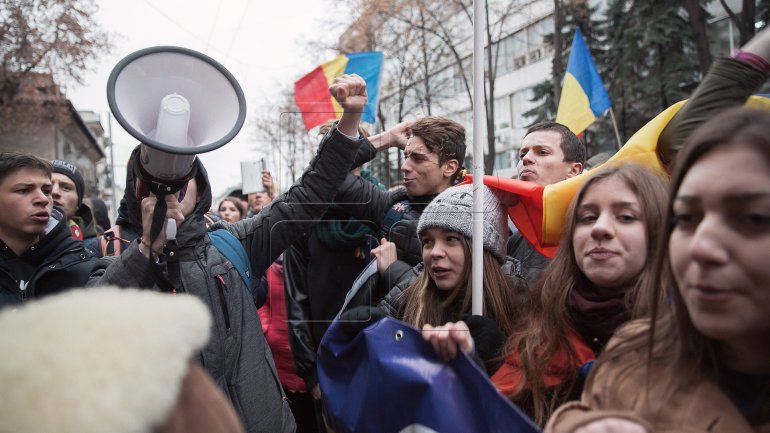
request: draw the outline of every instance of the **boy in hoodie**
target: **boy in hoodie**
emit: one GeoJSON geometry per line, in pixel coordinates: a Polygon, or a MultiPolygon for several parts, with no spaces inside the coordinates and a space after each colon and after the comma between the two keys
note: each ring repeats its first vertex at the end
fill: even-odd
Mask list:
{"type": "MultiPolygon", "coordinates": [[[[150,257],[157,258],[161,267],[171,270],[175,260],[178,267],[178,281],[172,282],[176,291],[194,295],[206,303],[213,315],[212,335],[207,345],[200,352],[201,363],[230,400],[244,423],[248,432],[294,432],[296,426],[278,378],[272,356],[262,331],[251,291],[234,267],[210,241],[204,216],[211,206],[212,194],[206,171],[197,158],[197,173],[187,186],[184,197],[179,201],[175,195],[166,195],[167,217],[177,221],[176,253],[172,256],[165,246],[165,235],[161,233],[156,239],[151,239],[150,233],[155,205],[159,199],[152,195],[142,199],[137,198],[137,173],[129,170],[118,222],[122,240],[130,233],[140,236],[125,245],[120,256],[101,258],[92,277],[94,285],[114,284],[125,287],[153,288],[157,282],[150,273],[150,257]]],[[[336,79],[330,90],[345,111],[339,123],[323,139],[316,156],[298,181],[255,216],[230,224],[221,221],[213,228],[225,228],[242,244],[256,279],[262,276],[270,264],[292,243],[297,241],[325,212],[345,178],[363,139],[358,137],[358,124],[367,99],[364,80],[359,77],[346,75],[336,79]]],[[[132,155],[132,160],[139,157],[139,145],[132,155]]],[[[128,165],[136,170],[135,164],[128,165]]]]}
{"type": "Polygon", "coordinates": [[[3,152],[0,156],[0,260],[0,308],[71,288],[84,286],[88,280],[93,263],[92,255],[83,247],[82,242],[73,239],[63,209],[53,207],[52,196],[52,167],[49,162],[33,155],[3,152]]]}

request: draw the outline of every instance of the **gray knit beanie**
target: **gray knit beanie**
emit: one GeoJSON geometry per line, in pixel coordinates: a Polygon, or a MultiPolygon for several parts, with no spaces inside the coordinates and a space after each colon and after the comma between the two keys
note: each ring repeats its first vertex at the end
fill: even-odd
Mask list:
{"type": "MultiPolygon", "coordinates": [[[[423,232],[430,228],[441,228],[458,232],[468,239],[472,239],[472,222],[473,198],[472,191],[473,185],[468,184],[449,188],[441,193],[426,206],[419,220],[417,228],[418,236],[422,237],[423,232]]],[[[484,249],[490,252],[503,264],[505,260],[506,252],[505,246],[507,238],[504,234],[507,227],[503,210],[498,198],[490,188],[483,185],[484,192],[483,213],[483,243],[484,249]]]]}

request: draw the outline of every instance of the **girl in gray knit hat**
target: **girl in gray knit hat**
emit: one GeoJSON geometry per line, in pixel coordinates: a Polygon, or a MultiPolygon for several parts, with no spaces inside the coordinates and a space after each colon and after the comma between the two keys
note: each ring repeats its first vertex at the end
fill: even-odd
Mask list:
{"type": "Polygon", "coordinates": [[[502,267],[505,262],[505,242],[507,235],[506,215],[498,198],[488,187],[484,186],[483,268],[484,316],[471,316],[471,267],[472,207],[472,185],[462,185],[447,189],[436,197],[425,209],[420,218],[417,230],[422,245],[423,269],[397,300],[396,310],[400,319],[418,328],[442,325],[448,322],[460,321],[465,330],[470,329],[476,343],[476,352],[488,368],[498,356],[503,340],[512,332],[516,311],[516,292],[523,289],[523,283],[505,274],[502,267]]]}

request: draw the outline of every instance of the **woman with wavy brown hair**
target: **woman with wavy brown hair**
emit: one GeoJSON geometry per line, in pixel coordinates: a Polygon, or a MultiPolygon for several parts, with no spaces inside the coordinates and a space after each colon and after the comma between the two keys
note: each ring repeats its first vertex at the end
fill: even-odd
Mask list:
{"type": "Polygon", "coordinates": [[[508,396],[539,424],[543,425],[557,405],[580,393],[582,383],[580,369],[601,351],[616,328],[630,319],[635,309],[639,315],[647,310],[647,303],[639,303],[638,289],[649,281],[658,280],[647,264],[652,262],[657,245],[666,197],[666,178],[637,165],[630,164],[602,169],[588,179],[581,188],[571,204],[565,234],[555,257],[527,294],[527,300],[513,332],[506,343],[506,358],[502,367],[493,375],[492,380],[501,392],[508,396]]]}
{"type": "MultiPolygon", "coordinates": [[[[558,405],[579,394],[582,388],[581,370],[586,369],[604,347],[615,329],[636,315],[646,314],[652,307],[640,290],[658,279],[650,269],[657,247],[667,194],[666,178],[638,165],[629,164],[601,169],[587,179],[573,200],[568,213],[567,227],[556,256],[527,293],[525,302],[505,345],[505,362],[492,376],[493,383],[541,426],[558,405]]],[[[450,323],[444,326],[424,328],[423,335],[444,359],[452,359],[459,350],[472,353],[476,343],[467,330],[450,323]]]]}

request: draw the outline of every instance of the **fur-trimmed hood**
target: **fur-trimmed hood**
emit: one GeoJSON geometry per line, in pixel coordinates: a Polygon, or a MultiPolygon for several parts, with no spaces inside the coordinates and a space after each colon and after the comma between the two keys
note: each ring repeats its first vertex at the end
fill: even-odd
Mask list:
{"type": "Polygon", "coordinates": [[[0,432],[108,432],[122,433],[151,431],[165,420],[178,397],[182,380],[187,370],[190,357],[207,343],[211,322],[210,312],[202,302],[190,295],[173,296],[150,291],[110,288],[99,288],[88,290],[76,290],[30,303],[14,311],[7,310],[0,314],[0,381],[3,391],[0,395],[0,432]]]}

